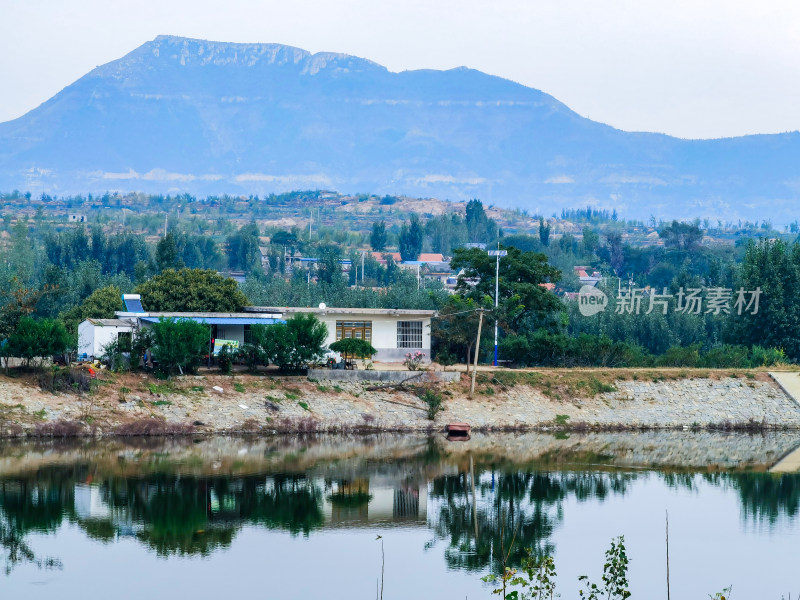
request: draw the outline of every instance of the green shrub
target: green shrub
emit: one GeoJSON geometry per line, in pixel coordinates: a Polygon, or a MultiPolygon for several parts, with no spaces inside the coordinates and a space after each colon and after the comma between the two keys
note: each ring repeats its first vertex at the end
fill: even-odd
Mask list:
{"type": "Polygon", "coordinates": [[[154,342],[153,357],[162,373],[169,375],[176,373],[195,373],[203,358],[208,353],[210,340],[208,326],[188,319],[161,318],[152,327],[154,342]]]}
{"type": "Polygon", "coordinates": [[[670,347],[665,353],[657,358],[656,363],[660,366],[683,367],[696,367],[700,361],[700,344],[695,344],[686,347],[676,346],[670,347]]]}
{"type": "Polygon", "coordinates": [[[230,374],[232,369],[233,357],[229,344],[224,344],[217,354],[217,363],[220,370],[223,374],[230,374]]]}
{"type": "Polygon", "coordinates": [[[370,358],[376,354],[377,350],[366,340],[353,338],[344,338],[333,343],[328,347],[331,351],[336,352],[347,358],[370,358]]]}
{"type": "Polygon", "coordinates": [[[48,392],[85,393],[90,391],[92,386],[92,380],[90,374],[86,371],[82,369],[68,368],[60,368],[55,366],[48,369],[44,369],[36,374],[36,379],[38,384],[42,390],[48,392]]]}
{"type": "Polygon", "coordinates": [[[256,325],[251,328],[259,342],[265,354],[272,363],[277,364],[282,371],[297,371],[309,364],[320,360],[324,353],[323,348],[328,334],[326,325],[318,320],[314,314],[297,314],[286,322],[272,325],[256,325]]]}
{"type": "Polygon", "coordinates": [[[436,416],[443,408],[443,399],[441,395],[430,389],[426,389],[420,397],[420,399],[427,405],[427,416],[429,420],[434,420],[436,416]]]}
{"type": "Polygon", "coordinates": [[[110,370],[114,372],[124,372],[130,370],[130,362],[129,357],[125,357],[119,337],[103,347],[103,354],[102,359],[103,363],[107,365],[110,370]]]}
{"type": "Polygon", "coordinates": [[[17,357],[23,360],[24,366],[28,367],[37,360],[63,353],[69,348],[71,340],[70,336],[63,324],[59,321],[48,319],[36,319],[29,317],[23,317],[2,348],[2,355],[6,357],[17,357]]]}
{"type": "Polygon", "coordinates": [[[604,335],[597,336],[583,333],[575,337],[560,333],[553,333],[543,329],[539,329],[525,334],[505,336],[500,345],[502,356],[515,356],[515,361],[521,365],[566,367],[591,366],[615,367],[622,366],[648,366],[653,359],[641,347],[623,342],[617,342],[604,335]]]}
{"type": "Polygon", "coordinates": [[[749,368],[751,365],[747,348],[743,346],[725,344],[711,349],[701,356],[699,366],[707,368],[749,368]]]}
{"type": "Polygon", "coordinates": [[[261,345],[254,343],[246,343],[241,345],[236,354],[236,358],[247,366],[248,370],[252,372],[255,372],[259,366],[266,366],[269,364],[269,360],[261,345]]]}
{"type": "Polygon", "coordinates": [[[766,348],[756,345],[751,348],[750,353],[750,358],[751,366],[755,367],[766,366],[771,366],[788,362],[787,357],[783,349],[777,348],[766,348]]]}
{"type": "Polygon", "coordinates": [[[596,378],[597,377],[591,376],[588,383],[589,389],[594,396],[601,393],[608,393],[616,391],[616,387],[614,385],[605,383],[596,378]]]}

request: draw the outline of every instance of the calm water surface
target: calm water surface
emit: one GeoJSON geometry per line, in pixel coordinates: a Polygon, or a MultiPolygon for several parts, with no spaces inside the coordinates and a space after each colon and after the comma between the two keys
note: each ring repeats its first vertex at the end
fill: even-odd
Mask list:
{"type": "Polygon", "coordinates": [[[233,597],[262,598],[374,598],[381,567],[381,541],[385,552],[385,598],[490,598],[490,588],[479,578],[498,567],[499,537],[515,535],[512,562],[528,548],[555,555],[561,598],[575,598],[579,574],[599,581],[605,550],[613,536],[624,535],[631,560],[629,575],[634,598],[666,598],[664,520],[669,510],[672,599],[704,598],[732,584],[734,600],[799,597],[800,575],[797,563],[800,497],[800,435],[783,433],[758,436],[673,432],[556,436],[545,434],[476,435],[469,442],[449,442],[438,436],[222,438],[9,444],[0,445],[0,539],[4,572],[0,576],[0,598],[38,599],[233,597]]]}

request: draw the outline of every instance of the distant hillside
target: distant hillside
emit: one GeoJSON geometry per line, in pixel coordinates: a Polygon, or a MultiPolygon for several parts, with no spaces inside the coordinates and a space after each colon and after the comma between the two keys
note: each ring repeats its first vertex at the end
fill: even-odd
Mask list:
{"type": "Polygon", "coordinates": [[[300,49],[273,44],[233,44],[160,36],[120,59],[97,68],[21,118],[0,124],[0,190],[19,189],[60,194],[112,190],[204,194],[225,193],[259,194],[309,188],[456,199],[479,197],[486,202],[548,214],[562,208],[594,204],[615,208],[631,218],[665,217],[768,218],[783,223],[798,217],[800,133],[688,142],[660,134],[623,132],[581,117],[544,92],[470,69],[394,73],[368,60],[332,53],[311,54],[300,49]]]}

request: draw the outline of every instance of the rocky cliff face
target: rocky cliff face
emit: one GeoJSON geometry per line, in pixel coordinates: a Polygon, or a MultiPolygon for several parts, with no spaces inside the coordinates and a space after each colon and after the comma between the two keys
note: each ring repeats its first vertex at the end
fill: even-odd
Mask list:
{"type": "Polygon", "coordinates": [[[0,190],[23,189],[61,194],[119,189],[165,192],[260,194],[302,188],[330,188],[345,192],[391,193],[461,199],[480,196],[486,202],[544,212],[590,203],[616,208],[627,216],[764,218],[766,206],[773,221],[795,219],[800,182],[794,170],[800,159],[800,136],[796,133],[691,142],[657,134],[623,132],[583,118],[544,92],[469,69],[393,73],[371,61],[341,54],[317,53],[277,44],[235,44],[161,36],[117,60],[97,68],[25,116],[0,125],[0,190]]]}

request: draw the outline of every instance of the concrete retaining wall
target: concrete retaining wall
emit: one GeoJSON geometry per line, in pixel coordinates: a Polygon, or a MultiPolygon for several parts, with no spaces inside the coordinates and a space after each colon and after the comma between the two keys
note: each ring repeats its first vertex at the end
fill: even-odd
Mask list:
{"type": "Polygon", "coordinates": [[[407,380],[411,383],[436,382],[450,383],[459,380],[461,373],[454,371],[423,371],[419,372],[388,370],[344,370],[322,369],[308,369],[308,378],[320,380],[357,382],[364,381],[387,383],[401,383],[407,380]]]}

